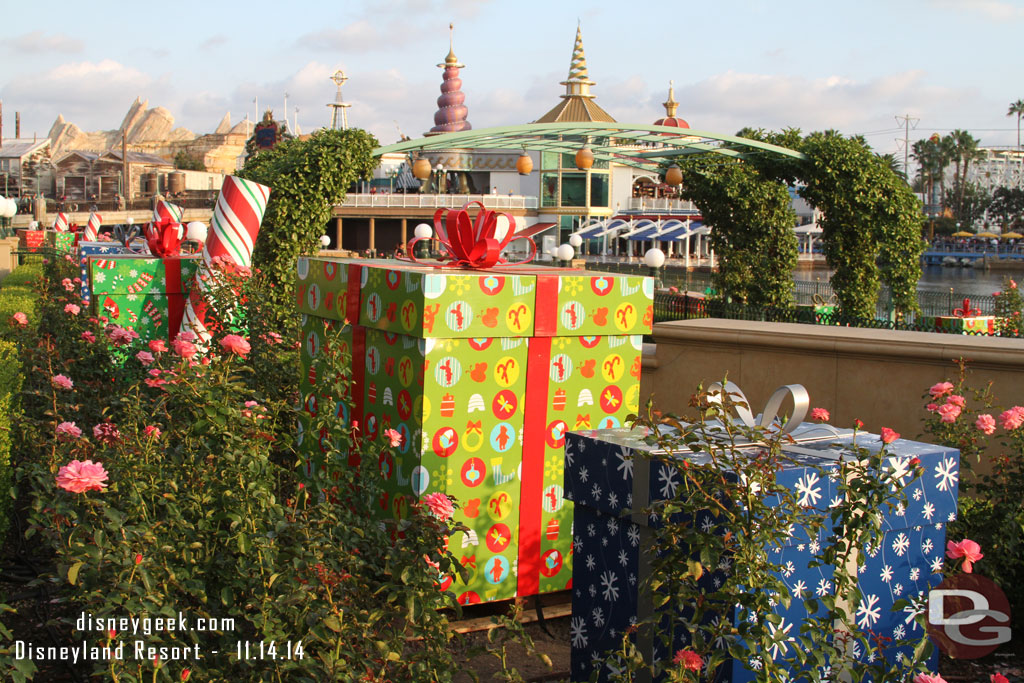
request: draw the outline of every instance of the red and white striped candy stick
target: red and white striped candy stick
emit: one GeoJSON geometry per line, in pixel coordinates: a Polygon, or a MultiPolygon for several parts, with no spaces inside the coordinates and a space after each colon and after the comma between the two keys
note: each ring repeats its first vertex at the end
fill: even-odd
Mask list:
{"type": "Polygon", "coordinates": [[[176,223],[181,223],[183,215],[183,208],[177,205],[168,202],[164,200],[158,200],[154,209],[154,221],[159,222],[166,219],[176,223]]]}
{"type": "Polygon", "coordinates": [[[99,229],[102,223],[102,216],[94,211],[90,215],[84,231],[84,241],[95,241],[98,239],[99,229]]]}
{"type": "Polygon", "coordinates": [[[54,224],[53,229],[58,232],[68,232],[68,224],[67,217],[63,212],[58,212],[56,215],[54,224]]]}
{"type": "Polygon", "coordinates": [[[224,180],[215,208],[207,240],[202,252],[202,261],[196,273],[179,330],[195,332],[200,344],[205,347],[212,336],[209,329],[214,322],[206,291],[217,276],[214,259],[238,266],[250,267],[252,253],[269,197],[270,188],[252,181],[227,175],[224,180]]]}

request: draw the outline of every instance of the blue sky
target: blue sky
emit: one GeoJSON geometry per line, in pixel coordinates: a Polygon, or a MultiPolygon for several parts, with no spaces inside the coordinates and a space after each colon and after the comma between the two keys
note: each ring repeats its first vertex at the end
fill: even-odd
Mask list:
{"type": "Polygon", "coordinates": [[[21,111],[23,136],[46,135],[58,114],[86,130],[115,129],[136,96],[172,112],[176,124],[197,133],[211,132],[227,111],[234,123],[270,105],[280,119],[288,92],[288,118],[306,132],[328,124],[335,87],[327,77],[340,67],[350,76],[343,89],[351,125],[369,129],[385,144],[397,139],[396,124],[414,139],[430,128],[441,81],[440,63],[448,50],[448,23],[455,23],[455,53],[467,66],[462,72],[470,121],[475,128],[530,122],[555,105],[564,89],[577,22],[581,22],[588,65],[598,103],[621,122],[648,123],[662,115],[669,79],[674,80],[680,114],[696,129],[730,134],[745,125],[776,129],[792,126],[808,131],[830,128],[866,135],[877,151],[901,154],[902,129],[893,117],[909,114],[919,120],[910,140],[963,127],[990,146],[1016,144],[1016,119],[1005,116],[1009,103],[1024,97],[1019,36],[1024,28],[1024,0],[761,1],[676,2],[453,0],[235,2],[182,0],[146,5],[118,1],[29,3],[2,0],[0,39],[0,94],[4,107],[4,136],[13,136],[14,111],[21,111]]]}

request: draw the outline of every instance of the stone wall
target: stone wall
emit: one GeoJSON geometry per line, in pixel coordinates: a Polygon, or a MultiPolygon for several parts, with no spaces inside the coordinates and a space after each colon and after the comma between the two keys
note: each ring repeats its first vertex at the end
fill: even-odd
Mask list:
{"type": "Polygon", "coordinates": [[[860,419],[874,433],[886,425],[908,438],[918,438],[923,432],[925,413],[922,398],[928,387],[943,380],[954,381],[958,370],[953,359],[970,358],[970,376],[975,387],[993,379],[995,392],[1002,406],[1024,405],[1024,340],[826,326],[713,319],[666,322],[655,325],[656,356],[646,359],[642,377],[642,393],[645,398],[653,393],[656,406],[665,411],[684,413],[690,397],[700,383],[709,384],[726,376],[742,388],[757,413],[774,390],[784,384],[798,383],[808,388],[812,407],[828,408],[835,426],[850,427],[855,419],[860,419]]]}

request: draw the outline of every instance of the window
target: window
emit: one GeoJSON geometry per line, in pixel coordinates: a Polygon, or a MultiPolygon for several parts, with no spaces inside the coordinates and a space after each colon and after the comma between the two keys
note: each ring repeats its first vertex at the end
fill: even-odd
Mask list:
{"type": "Polygon", "coordinates": [[[596,207],[607,207],[609,204],[609,178],[608,174],[600,173],[591,173],[590,180],[590,205],[596,207]]]}
{"type": "Polygon", "coordinates": [[[558,173],[541,173],[541,207],[554,207],[558,206],[558,173]]]}
{"type": "Polygon", "coordinates": [[[563,172],[561,183],[561,207],[586,207],[586,173],[582,172],[563,172]]]}
{"type": "Polygon", "coordinates": [[[541,168],[545,170],[553,170],[558,168],[559,159],[559,155],[557,152],[543,151],[541,158],[541,168]]]}

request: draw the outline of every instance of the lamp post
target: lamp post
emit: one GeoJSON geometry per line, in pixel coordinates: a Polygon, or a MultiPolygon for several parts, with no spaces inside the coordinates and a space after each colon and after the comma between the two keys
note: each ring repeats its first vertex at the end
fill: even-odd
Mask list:
{"type": "Polygon", "coordinates": [[[415,257],[423,259],[429,257],[429,249],[426,240],[432,236],[433,231],[430,225],[423,223],[419,223],[414,229],[414,238],[425,240],[419,242],[415,246],[415,257]]]}
{"type": "Polygon", "coordinates": [[[444,192],[442,185],[444,178],[445,170],[443,164],[440,162],[434,167],[437,174],[437,186],[438,194],[443,194],[444,192]]]}
{"type": "Polygon", "coordinates": [[[560,266],[566,267],[570,265],[575,253],[573,246],[569,244],[562,244],[557,249],[555,254],[559,262],[560,266]]]}
{"type": "Polygon", "coordinates": [[[583,240],[581,236],[577,234],[572,234],[569,238],[568,242],[571,247],[575,250],[579,250],[583,243],[583,240]]]}
{"type": "Polygon", "coordinates": [[[644,261],[650,270],[649,274],[654,280],[655,288],[661,287],[661,275],[660,270],[665,261],[665,255],[660,248],[655,247],[647,251],[644,255],[644,261]]]}

